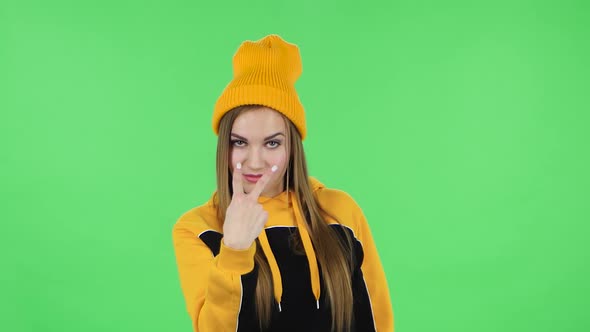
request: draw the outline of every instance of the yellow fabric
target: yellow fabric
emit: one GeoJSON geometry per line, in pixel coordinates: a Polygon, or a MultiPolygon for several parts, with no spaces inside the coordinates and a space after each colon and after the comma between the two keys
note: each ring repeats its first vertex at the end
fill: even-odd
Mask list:
{"type": "Polygon", "coordinates": [[[281,308],[282,292],[282,280],[279,268],[275,258],[270,247],[265,231],[262,231],[259,237],[260,244],[267,259],[271,272],[273,280],[274,294],[276,300],[279,306],[279,310],[281,308]]]}
{"type": "Polygon", "coordinates": [[[301,214],[301,209],[298,200],[294,196],[293,203],[293,207],[298,229],[299,231],[304,248],[307,258],[310,270],[310,274],[312,289],[319,310],[320,288],[320,281],[318,265],[317,260],[313,246],[308,231],[308,227],[306,222],[301,214]]]}
{"type": "MultiPolygon", "coordinates": [[[[182,215],[174,225],[172,234],[181,287],[188,313],[192,321],[194,331],[235,331],[238,323],[238,317],[241,308],[242,292],[241,276],[253,270],[256,248],[255,244],[245,250],[235,250],[225,247],[222,240],[219,254],[214,257],[209,248],[199,237],[202,233],[211,230],[222,234],[222,223],[217,219],[212,194],[212,198],[205,204],[191,209],[182,215]]],[[[364,257],[361,267],[371,303],[377,332],[394,332],[394,318],[389,289],[382,265],[364,214],[355,201],[346,193],[339,190],[326,188],[314,178],[309,178],[318,201],[328,214],[333,216],[342,224],[352,230],[355,237],[363,246],[364,257]]],[[[311,243],[305,244],[310,235],[301,226],[303,218],[297,212],[297,204],[292,193],[284,192],[274,197],[260,197],[258,201],[270,215],[265,228],[276,226],[299,226],[309,264],[317,267],[315,256],[311,243]]],[[[280,302],[282,291],[280,272],[278,267],[272,268],[276,261],[263,231],[259,237],[261,245],[270,264],[275,286],[274,293],[276,299],[280,302]]],[[[319,299],[319,280],[311,268],[312,292],[319,299]]],[[[326,223],[335,223],[333,219],[327,217],[326,223]]]]}
{"type": "Polygon", "coordinates": [[[233,78],[225,88],[215,104],[212,120],[213,131],[218,134],[220,120],[227,112],[238,106],[255,104],[269,107],[283,114],[294,123],[303,140],[306,136],[305,113],[294,85],[302,73],[302,64],[299,49],[297,45],[287,42],[277,35],[272,34],[256,41],[245,41],[240,45],[233,58],[233,78]]]}

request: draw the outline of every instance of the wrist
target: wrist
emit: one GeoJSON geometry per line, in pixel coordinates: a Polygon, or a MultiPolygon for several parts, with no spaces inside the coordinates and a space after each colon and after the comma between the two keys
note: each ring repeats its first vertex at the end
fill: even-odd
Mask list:
{"type": "Polygon", "coordinates": [[[224,246],[230,249],[238,251],[244,251],[248,249],[251,245],[251,244],[246,245],[242,243],[240,243],[236,241],[228,240],[225,238],[223,238],[222,241],[224,246]]]}

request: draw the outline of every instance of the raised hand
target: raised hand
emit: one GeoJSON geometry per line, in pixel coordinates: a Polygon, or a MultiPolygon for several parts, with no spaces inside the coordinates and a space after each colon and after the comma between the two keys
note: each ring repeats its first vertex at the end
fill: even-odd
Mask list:
{"type": "Polygon", "coordinates": [[[273,166],[271,171],[266,171],[263,175],[256,183],[252,191],[248,194],[244,193],[243,186],[243,177],[240,163],[234,169],[232,181],[233,187],[233,194],[231,202],[226,211],[226,215],[223,227],[223,241],[226,246],[238,250],[244,250],[249,248],[262,231],[268,218],[268,212],[263,209],[262,205],[258,203],[258,199],[261,194],[270,180],[272,174],[276,171],[277,167],[273,166]]]}

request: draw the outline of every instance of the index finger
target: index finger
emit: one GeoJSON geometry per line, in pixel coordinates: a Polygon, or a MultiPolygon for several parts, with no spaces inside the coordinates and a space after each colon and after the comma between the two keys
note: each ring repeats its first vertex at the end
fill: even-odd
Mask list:
{"type": "Polygon", "coordinates": [[[248,196],[254,198],[254,199],[258,199],[260,195],[270,181],[270,178],[277,168],[277,166],[273,166],[270,172],[266,171],[261,178],[257,181],[255,186],[253,190],[250,192],[248,196]]]}
{"type": "Polygon", "coordinates": [[[244,192],[242,178],[241,163],[237,163],[236,167],[234,169],[232,176],[232,180],[233,196],[242,195],[244,195],[244,192]]]}

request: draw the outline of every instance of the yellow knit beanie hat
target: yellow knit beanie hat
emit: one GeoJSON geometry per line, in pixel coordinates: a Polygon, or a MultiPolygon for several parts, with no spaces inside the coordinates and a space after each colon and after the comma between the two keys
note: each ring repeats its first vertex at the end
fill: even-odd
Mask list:
{"type": "Polygon", "coordinates": [[[306,135],[306,129],[304,109],[298,97],[294,84],[302,73],[302,64],[298,46],[287,42],[277,35],[272,34],[257,41],[246,41],[241,44],[233,58],[233,79],[225,88],[215,105],[212,122],[214,132],[218,136],[220,120],[227,112],[238,106],[256,104],[271,108],[281,113],[293,122],[300,134],[303,140],[306,135]]]}

